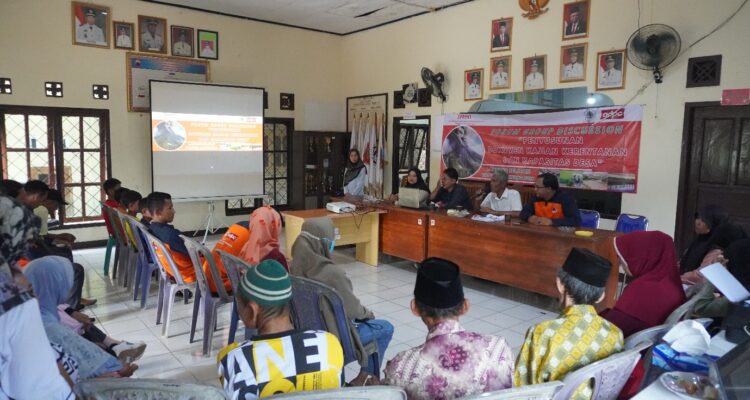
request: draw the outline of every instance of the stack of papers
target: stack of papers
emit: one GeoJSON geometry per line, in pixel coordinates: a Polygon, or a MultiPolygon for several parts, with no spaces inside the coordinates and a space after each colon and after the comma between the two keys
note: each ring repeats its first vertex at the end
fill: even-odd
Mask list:
{"type": "Polygon", "coordinates": [[[501,216],[490,214],[485,215],[487,216],[475,215],[472,217],[472,221],[473,220],[485,222],[501,222],[505,221],[505,216],[501,216]]]}

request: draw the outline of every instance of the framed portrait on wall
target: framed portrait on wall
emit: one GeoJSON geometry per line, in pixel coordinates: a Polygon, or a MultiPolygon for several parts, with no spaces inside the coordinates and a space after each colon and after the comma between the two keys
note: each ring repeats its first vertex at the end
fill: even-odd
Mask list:
{"type": "Polygon", "coordinates": [[[465,88],[464,95],[465,101],[475,100],[479,100],[483,98],[483,68],[476,69],[465,70],[465,76],[464,80],[465,88]]]}
{"type": "Polygon", "coordinates": [[[200,30],[199,28],[197,35],[197,44],[199,45],[198,56],[200,58],[218,60],[219,49],[218,46],[218,32],[212,31],[200,30]]]}
{"type": "Polygon", "coordinates": [[[584,38],[588,36],[590,8],[590,0],[584,0],[565,4],[563,14],[563,24],[562,39],[565,40],[584,38]]]}
{"type": "Polygon", "coordinates": [[[523,91],[529,91],[542,90],[546,89],[546,55],[539,56],[536,56],[524,58],[523,64],[524,82],[523,91]]]}
{"type": "Polygon", "coordinates": [[[194,29],[189,27],[171,25],[171,51],[173,56],[187,57],[194,58],[194,29]]]}
{"type": "Polygon", "coordinates": [[[625,87],[626,69],[626,49],[616,50],[604,52],[598,52],[597,57],[598,77],[597,79],[596,90],[606,90],[621,89],[625,87]]]}
{"type": "Polygon", "coordinates": [[[492,21],[491,36],[491,51],[494,52],[511,50],[513,20],[514,18],[510,17],[509,18],[497,19],[492,21]]]}
{"type": "Polygon", "coordinates": [[[507,89],[511,87],[510,83],[511,77],[511,55],[506,56],[490,58],[490,70],[491,74],[490,79],[490,90],[501,89],[507,89]]]}
{"type": "Polygon", "coordinates": [[[113,24],[113,33],[115,37],[114,47],[118,49],[122,49],[133,50],[135,41],[134,39],[135,33],[135,29],[133,23],[115,21],[113,24]]]}
{"type": "Polygon", "coordinates": [[[109,32],[111,12],[109,7],[87,3],[71,2],[73,44],[105,48],[109,48],[110,40],[110,34],[109,32]]]}
{"type": "Polygon", "coordinates": [[[584,81],[586,78],[587,43],[583,43],[561,47],[560,76],[560,82],[569,82],[584,81]]]}
{"type": "Polygon", "coordinates": [[[166,42],[167,30],[167,23],[166,19],[162,18],[139,15],[138,18],[139,51],[142,52],[167,54],[166,42]]]}

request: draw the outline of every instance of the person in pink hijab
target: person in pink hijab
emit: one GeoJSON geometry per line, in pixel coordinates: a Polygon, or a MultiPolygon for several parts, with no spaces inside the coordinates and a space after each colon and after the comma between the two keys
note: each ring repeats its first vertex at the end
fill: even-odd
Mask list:
{"type": "Polygon", "coordinates": [[[630,232],[614,239],[615,248],[627,275],[632,277],[613,309],[602,311],[601,316],[618,326],[626,337],[641,330],[663,324],[668,315],[687,300],[681,283],[675,247],[671,237],[661,231],[630,232]]]}
{"type": "Polygon", "coordinates": [[[282,228],[281,217],[274,209],[269,206],[265,206],[256,209],[251,215],[249,223],[250,235],[241,253],[241,257],[251,265],[258,265],[262,260],[270,259],[278,261],[287,271],[289,270],[286,258],[280,251],[279,237],[282,228]]]}

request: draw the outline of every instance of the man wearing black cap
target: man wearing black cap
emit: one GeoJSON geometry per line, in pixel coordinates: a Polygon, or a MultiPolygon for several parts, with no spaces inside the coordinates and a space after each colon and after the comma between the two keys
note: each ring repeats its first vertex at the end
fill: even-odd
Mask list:
{"type": "Polygon", "coordinates": [[[468,192],[462,185],[458,184],[458,171],[454,168],[446,168],[440,176],[440,182],[432,192],[429,199],[439,208],[454,209],[452,208],[462,207],[467,210],[471,210],[472,206],[468,192]]]}
{"type": "Polygon", "coordinates": [[[68,233],[54,234],[50,234],[48,231],[48,221],[51,219],[56,219],[56,214],[61,205],[69,205],[63,198],[60,192],[55,189],[50,189],[48,192],[47,197],[40,206],[34,208],[33,213],[40,219],[41,223],[39,234],[50,242],[54,242],[68,246],[72,246],[76,239],[74,235],[68,233]]]}
{"type": "MultiPolygon", "coordinates": [[[[620,329],[598,315],[593,305],[603,300],[606,286],[612,267],[608,260],[585,249],[573,248],[558,275],[556,283],[560,296],[560,302],[563,310],[559,318],[541,323],[529,329],[525,341],[517,359],[513,385],[518,386],[537,384],[564,379],[567,374],[589,364],[607,357],[622,350],[623,346],[623,335],[620,329]]],[[[590,399],[592,391],[587,382],[577,389],[572,399],[590,399]]]]}
{"type": "Polygon", "coordinates": [[[511,351],[504,338],[496,336],[487,336],[465,330],[457,320],[469,310],[469,301],[464,297],[458,265],[438,257],[423,260],[418,269],[411,310],[428,328],[427,340],[423,345],[401,352],[388,362],[385,371],[386,384],[403,387],[410,399],[452,399],[512,387],[513,357],[511,351]]]}

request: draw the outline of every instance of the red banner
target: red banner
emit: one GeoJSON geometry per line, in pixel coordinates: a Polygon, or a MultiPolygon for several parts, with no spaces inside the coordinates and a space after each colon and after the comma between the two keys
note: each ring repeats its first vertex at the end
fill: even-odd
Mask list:
{"type": "Polygon", "coordinates": [[[477,180],[489,180],[495,167],[508,171],[510,182],[533,183],[537,175],[544,172],[552,172],[559,176],[560,186],[594,190],[636,193],[637,187],[642,110],[640,104],[621,107],[610,107],[558,112],[510,115],[466,114],[446,115],[443,120],[442,137],[442,168],[453,167],[459,172],[459,177],[477,180]]]}

